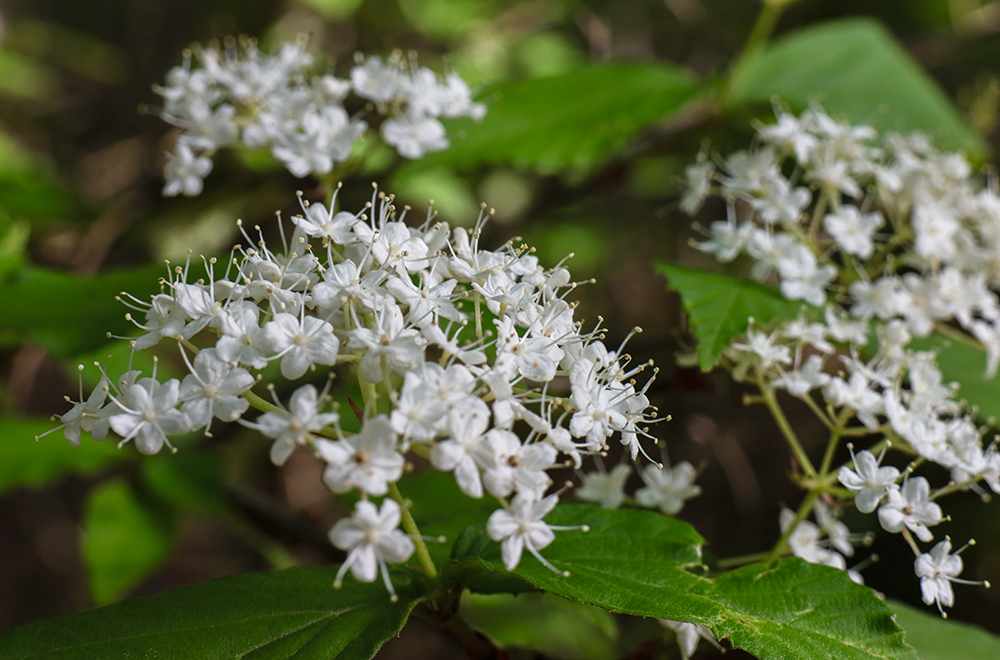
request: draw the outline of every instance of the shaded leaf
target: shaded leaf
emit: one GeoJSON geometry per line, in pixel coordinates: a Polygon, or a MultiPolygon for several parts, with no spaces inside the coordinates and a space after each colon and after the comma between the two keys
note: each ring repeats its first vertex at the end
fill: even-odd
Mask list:
{"type": "Polygon", "coordinates": [[[69,472],[92,473],[115,461],[126,460],[126,456],[117,449],[113,441],[99,443],[89,442],[86,433],[80,447],[74,447],[67,442],[59,430],[36,441],[35,437],[56,427],[59,423],[46,420],[0,418],[0,491],[24,485],[42,486],[69,472]]]}
{"type": "Polygon", "coordinates": [[[656,64],[587,66],[559,76],[499,85],[481,96],[488,106],[487,118],[480,122],[469,119],[458,119],[448,123],[448,134],[452,144],[449,149],[426,156],[419,164],[421,171],[437,165],[460,167],[484,163],[515,165],[534,168],[542,172],[592,168],[620,148],[634,135],[650,125],[675,113],[696,95],[697,87],[689,75],[679,68],[656,64]]]}
{"type": "Polygon", "coordinates": [[[107,343],[107,332],[119,335],[137,335],[136,328],[123,317],[128,310],[114,297],[124,290],[142,300],[159,291],[158,279],[165,274],[163,266],[157,265],[106,273],[90,278],[83,278],[60,272],[36,267],[25,268],[18,280],[0,287],[0,330],[11,330],[30,340],[43,345],[58,356],[69,356],[97,348],[107,343]]]}
{"type": "Polygon", "coordinates": [[[733,276],[686,268],[658,261],[656,267],[667,279],[668,287],[680,293],[683,305],[689,316],[694,334],[698,342],[697,349],[701,369],[706,372],[716,365],[721,354],[731,343],[733,339],[745,335],[752,317],[759,328],[774,319],[793,319],[797,317],[805,302],[785,299],[777,289],[733,276]]]}
{"type": "Polygon", "coordinates": [[[52,618],[0,634],[0,656],[8,660],[104,660],[108,658],[155,658],[159,660],[285,660],[367,660],[389,638],[398,633],[413,607],[425,596],[425,586],[415,574],[398,572],[392,576],[400,601],[391,603],[382,583],[361,584],[349,578],[339,591],[331,587],[338,567],[300,568],[230,577],[123,602],[82,613],[52,618]]]}
{"type": "Polygon", "coordinates": [[[91,591],[95,604],[106,604],[144,577],[163,562],[170,552],[171,541],[169,527],[160,512],[155,510],[146,502],[138,498],[124,480],[114,480],[103,484],[92,492],[86,508],[83,524],[83,555],[89,571],[91,591]]]}
{"type": "Polygon", "coordinates": [[[222,458],[217,452],[201,448],[190,448],[175,454],[165,452],[154,456],[144,457],[140,464],[146,483],[158,497],[181,508],[203,510],[217,513],[227,511],[228,507],[223,480],[223,469],[222,458]]]}
{"type": "Polygon", "coordinates": [[[778,40],[736,72],[731,81],[727,100],[730,105],[753,103],[770,104],[774,96],[800,110],[811,102],[819,102],[830,115],[843,116],[852,122],[874,125],[878,128],[902,131],[921,130],[934,137],[944,145],[985,153],[983,142],[965,123],[944,92],[921,69],[878,22],[864,18],[829,22],[803,29],[778,40]]]}
{"type": "Polygon", "coordinates": [[[937,614],[919,610],[897,601],[889,600],[888,605],[896,615],[896,622],[904,631],[906,642],[915,648],[921,660],[966,660],[972,658],[1000,658],[1000,637],[991,634],[977,627],[957,621],[944,619],[937,614]]]}
{"type": "MultiPolygon", "coordinates": [[[[591,532],[561,532],[543,554],[558,570],[571,572],[569,578],[553,572],[526,555],[513,573],[540,588],[575,601],[630,614],[699,623],[710,627],[719,638],[726,637],[736,646],[768,660],[810,660],[821,657],[864,660],[872,658],[916,658],[911,649],[904,644],[902,631],[893,623],[891,612],[872,590],[854,584],[845,572],[793,558],[778,561],[768,567],[759,563],[711,578],[690,571],[700,560],[700,538],[689,525],[652,512],[628,510],[611,510],[579,505],[560,505],[545,520],[556,525],[590,525],[591,532]]],[[[499,544],[489,539],[484,526],[470,529],[457,541],[453,558],[474,561],[491,573],[504,573],[499,544]]]]}
{"type": "Polygon", "coordinates": [[[515,647],[539,651],[547,656],[569,660],[603,660],[617,656],[615,642],[618,637],[618,630],[614,617],[605,610],[572,602],[544,592],[534,592],[515,596],[508,594],[468,594],[462,597],[460,614],[474,627],[502,647],[515,647]]]}

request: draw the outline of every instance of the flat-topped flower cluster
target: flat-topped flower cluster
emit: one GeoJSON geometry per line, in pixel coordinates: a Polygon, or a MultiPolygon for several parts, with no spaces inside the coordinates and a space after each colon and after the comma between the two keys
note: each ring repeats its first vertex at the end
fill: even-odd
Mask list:
{"type": "Polygon", "coordinates": [[[313,56],[305,50],[305,40],[284,44],[273,56],[261,52],[253,40],[243,40],[238,47],[234,41],[222,48],[202,47],[186,52],[184,64],[168,71],[166,86],[154,88],[164,101],[162,118],[182,129],[166,165],[164,195],[198,195],[212,166],[211,156],[220,148],[238,145],[267,149],[297,177],[330,173],[336,163],[346,162],[368,126],[364,120],[348,114],[343,102],[352,93],[370,103],[370,110],[384,118],[380,130],[382,139],[406,158],[415,159],[450,146],[440,118],[467,116],[479,119],[485,115],[485,105],[472,102],[469,86],[454,72],[442,77],[397,53],[385,60],[375,56],[359,57],[347,80],[330,75],[312,75],[313,56]]]}
{"type": "MultiPolygon", "coordinates": [[[[990,377],[1000,361],[1000,301],[993,289],[1000,287],[1000,200],[995,183],[985,187],[962,154],[939,152],[923,134],[879,136],[873,128],[837,122],[816,107],[797,117],[779,110],[777,124],[758,126],[758,146],[715,163],[705,158],[688,169],[689,186],[682,205],[693,214],[710,194],[722,196],[728,204],[728,219],[710,224],[708,240],[695,245],[726,263],[748,254],[753,276],[776,282],[785,298],[807,302],[799,318],[749,330],[727,353],[735,378],[755,383],[766,393],[781,389],[806,402],[831,432],[830,446],[818,471],[804,458],[803,472],[815,480],[832,473],[832,454],[845,439],[873,436],[881,439],[871,451],[851,452],[852,462],[835,473],[844,489],[836,494],[866,513],[876,511],[883,530],[902,533],[918,557],[915,566],[927,604],[952,605],[951,582],[957,573],[929,578],[928,566],[935,562],[961,570],[961,563],[945,540],[925,555],[914,541],[932,542],[932,528],[946,519],[936,498],[958,489],[979,489],[979,481],[1000,493],[1000,456],[956,396],[957,385],[944,382],[934,351],[913,349],[911,339],[936,332],[982,347],[990,377]],[[934,491],[925,477],[911,475],[922,462],[934,462],[952,471],[952,482],[934,491]],[[880,463],[889,447],[911,460],[904,470],[880,463]]],[[[786,510],[781,526],[792,552],[808,560],[845,568],[845,559],[864,536],[852,535],[820,498],[799,517],[786,510]],[[804,519],[811,512],[818,524],[804,519]]]]}
{"type": "Polygon", "coordinates": [[[238,420],[272,439],[271,460],[281,466],[296,449],[306,447],[327,463],[322,481],[335,493],[358,491],[363,499],[352,521],[341,521],[331,532],[332,541],[350,553],[342,569],[370,582],[385,563],[407,560],[414,542],[397,529],[402,511],[391,498],[378,509],[367,498],[390,495],[404,473],[409,450],[428,459],[436,469],[453,473],[460,489],[472,498],[493,495],[503,506],[489,518],[489,534],[501,543],[506,567],[516,567],[525,549],[549,565],[538,552],[553,540],[553,529],[542,520],[558,501],[548,470],[580,463],[584,455],[604,452],[614,437],[635,458],[656,415],[645,393],[653,379],[640,387],[633,378],[649,365],[629,366],[630,357],[604,347],[599,322],[588,332],[574,318],[574,305],[565,299],[576,286],[564,266],[545,269],[529,247],[509,242],[496,252],[479,247],[481,231],[490,214],[484,210],[473,229],[453,228],[429,215],[418,227],[408,226],[389,196],[376,190],[370,203],[359,213],[335,211],[336,194],[330,205],[302,203],[302,214],[292,218],[294,230],[278,248],[245,232],[246,246],[237,248],[226,267],[206,260],[206,277],[194,279],[191,263],[176,267],[150,302],[128,299],[142,334],[131,341],[136,351],[178,342],[191,374],[164,382],[132,372],[115,379],[106,377],[91,397],[61,417],[65,436],[77,445],[84,430],[99,440],[111,430],[146,454],[158,453],[171,436],[238,420]],[[355,364],[364,400],[362,426],[357,434],[346,434],[326,392],[307,382],[292,392],[287,406],[267,403],[252,393],[256,372],[277,360],[283,378],[295,382],[316,370],[344,363],[355,364]],[[250,422],[243,419],[251,404],[267,412],[250,422]],[[557,387],[569,396],[552,396],[557,387]]]}

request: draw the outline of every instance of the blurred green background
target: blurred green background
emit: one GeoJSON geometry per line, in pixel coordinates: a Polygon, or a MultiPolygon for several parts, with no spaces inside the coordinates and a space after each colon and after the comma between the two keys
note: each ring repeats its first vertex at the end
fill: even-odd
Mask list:
{"type": "MultiPolygon", "coordinates": [[[[748,143],[751,117],[769,118],[773,93],[799,106],[818,99],[833,112],[895,128],[921,128],[987,162],[1000,141],[1000,3],[971,0],[802,1],[789,6],[774,26],[774,39],[791,50],[728,77],[761,10],[752,0],[292,0],[262,3],[231,0],[2,0],[0,21],[0,630],[132,595],[294,561],[313,564],[337,559],[322,538],[339,513],[318,481],[319,466],[300,456],[278,471],[267,464],[265,446],[239,428],[219,434],[211,451],[135,460],[134,452],[88,442],[74,450],[57,434],[31,442],[78,391],[76,366],[115,353],[113,364],[123,365],[128,353],[106,341],[104,333],[129,331],[113,295],[124,288],[138,295],[154,290],[164,259],[225,252],[236,240],[235,219],[262,223],[296,209],[295,190],[317,197],[316,181],[298,180],[260,153],[220,153],[201,197],[162,199],[160,171],[175,134],[155,115],[159,98],[152,90],[189,44],[243,34],[259,37],[265,48],[306,32],[312,50],[345,76],[355,52],[415,51],[423,65],[460,72],[491,108],[482,125],[454,124],[455,148],[413,163],[379,157],[346,184],[341,199],[347,209],[361,208],[374,180],[422,213],[429,198],[452,224],[472,224],[481,201],[496,209],[486,245],[520,234],[550,266],[571,252],[574,280],[599,279],[578,290],[584,320],[604,316],[612,346],[637,324],[646,331],[629,344],[632,355],[653,357],[663,369],[652,397],[675,420],[659,429],[673,459],[704,463],[703,494],[683,512],[721,556],[762,550],[776,539],[778,506],[797,503],[798,493],[786,478],[785,447],[765,412],[740,406],[742,392],[726,376],[675,365],[674,354],[688,344],[678,301],[650,265],[654,258],[711,268],[710,260],[689,248],[690,220],[677,210],[678,180],[706,142],[724,152],[748,143]],[[811,41],[795,44],[796,33],[835,25],[825,39],[857,57],[832,60],[811,41]],[[120,548],[101,548],[107,526],[130,528],[120,548]]],[[[1000,514],[971,495],[952,499],[950,535],[980,541],[966,556],[966,576],[1000,583],[1000,514]]],[[[920,600],[910,553],[901,539],[888,537],[875,545],[883,561],[864,572],[869,585],[913,602],[920,600]]],[[[1000,631],[1000,590],[961,589],[953,616],[1000,631]]],[[[386,647],[386,658],[421,645],[428,657],[455,651],[435,632],[417,625],[386,647]]],[[[850,528],[871,529],[873,520],[857,518],[850,528]]],[[[806,436],[810,415],[794,409],[806,436]]]]}

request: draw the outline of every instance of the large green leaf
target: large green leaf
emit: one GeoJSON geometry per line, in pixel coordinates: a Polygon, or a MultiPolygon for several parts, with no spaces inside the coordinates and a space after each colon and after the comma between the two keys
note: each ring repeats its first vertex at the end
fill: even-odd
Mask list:
{"type": "Polygon", "coordinates": [[[453,144],[449,149],[426,156],[418,165],[421,170],[436,165],[459,167],[483,163],[516,165],[535,168],[543,172],[554,172],[566,169],[587,169],[599,163],[625,144],[635,134],[650,125],[675,113],[696,95],[697,88],[690,76],[679,68],[658,64],[618,64],[586,67],[563,75],[501,85],[481,96],[488,106],[488,113],[480,123],[467,118],[449,122],[448,134],[453,144]]]}
{"type": "Polygon", "coordinates": [[[83,525],[83,553],[89,571],[91,591],[95,604],[106,604],[160,565],[169,554],[171,542],[170,530],[162,512],[137,496],[124,480],[114,480],[105,483],[93,491],[87,504],[83,525]]]}
{"type": "Polygon", "coordinates": [[[110,658],[154,658],[161,660],[356,660],[369,659],[388,638],[398,633],[414,606],[424,597],[427,588],[415,573],[397,572],[392,576],[400,601],[392,603],[382,583],[361,584],[348,577],[340,590],[331,588],[338,567],[292,569],[230,577],[123,602],[87,612],[48,619],[0,634],[0,657],[9,660],[106,660],[110,658]]]}
{"type": "MultiPolygon", "coordinates": [[[[893,622],[891,612],[873,591],[852,583],[845,572],[793,558],[780,560],[769,566],[754,564],[710,579],[689,570],[700,563],[700,537],[686,524],[649,511],[609,510],[584,505],[563,505],[554,510],[545,521],[555,525],[589,525],[591,532],[561,532],[543,554],[558,570],[571,572],[569,578],[553,572],[528,555],[512,573],[538,587],[570,599],[603,608],[637,615],[693,622],[708,626],[718,635],[766,660],[807,660],[831,657],[840,659],[915,658],[912,650],[904,644],[902,632],[893,622]]],[[[483,525],[466,531],[454,548],[455,567],[474,562],[490,573],[504,574],[499,544],[489,538],[483,525]]]]}
{"type": "Polygon", "coordinates": [[[749,319],[753,318],[758,326],[764,326],[773,319],[794,319],[804,306],[804,302],[785,299],[777,289],[732,276],[691,269],[660,262],[655,265],[667,279],[669,288],[680,293],[698,344],[697,349],[702,370],[708,371],[717,363],[720,355],[731,343],[733,339],[745,334],[749,326],[749,319]]]}
{"type": "MultiPolygon", "coordinates": [[[[0,287],[0,330],[10,330],[44,346],[57,355],[68,356],[97,348],[107,342],[107,333],[138,335],[133,325],[123,318],[128,309],[114,298],[124,290],[143,300],[159,290],[158,280],[167,273],[161,264],[107,273],[90,278],[81,278],[65,273],[39,268],[26,268],[18,281],[0,287]]],[[[134,314],[141,322],[143,314],[134,314]]]]}
{"type": "Polygon", "coordinates": [[[906,642],[915,648],[921,660],[961,660],[995,658],[1000,658],[1000,638],[974,626],[950,620],[944,619],[935,613],[929,614],[896,601],[889,600],[889,606],[896,615],[896,622],[904,631],[906,642]]]}
{"type": "Polygon", "coordinates": [[[36,486],[46,484],[68,472],[93,472],[117,460],[123,460],[127,458],[122,452],[118,451],[114,442],[94,443],[86,439],[79,448],[67,443],[60,430],[35,441],[35,437],[56,427],[58,423],[46,420],[0,418],[0,492],[14,487],[29,485],[36,486]]]}
{"type": "Polygon", "coordinates": [[[892,36],[877,22],[863,18],[825,23],[803,29],[777,41],[734,73],[726,99],[731,106],[752,103],[770,104],[775,97],[799,110],[811,102],[818,102],[832,115],[845,117],[852,122],[872,124],[881,129],[925,131],[945,145],[985,153],[984,144],[965,123],[944,93],[901,48],[892,36]]]}

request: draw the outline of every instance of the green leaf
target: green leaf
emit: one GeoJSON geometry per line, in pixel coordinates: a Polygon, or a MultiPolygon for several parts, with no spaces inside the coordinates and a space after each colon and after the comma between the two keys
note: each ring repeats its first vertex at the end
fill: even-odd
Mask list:
{"type": "Polygon", "coordinates": [[[985,153],[984,143],[965,123],[943,91],[921,69],[878,22],[863,18],[830,22],[800,30],[774,43],[735,73],[730,83],[727,101],[730,106],[756,103],[770,104],[774,96],[800,110],[811,102],[819,102],[830,115],[845,117],[852,122],[874,125],[878,128],[902,131],[920,130],[928,133],[944,146],[967,149],[981,154],[985,153]]]}
{"type": "Polygon", "coordinates": [[[929,614],[897,601],[889,600],[888,604],[896,616],[896,623],[903,628],[906,642],[915,648],[921,660],[967,660],[973,658],[1000,658],[1000,638],[974,626],[951,620],[944,619],[936,614],[929,614]]]}
{"type": "MultiPolygon", "coordinates": [[[[128,308],[114,299],[123,289],[143,301],[160,290],[158,279],[165,275],[162,264],[106,273],[90,278],[83,278],[60,272],[36,267],[24,269],[18,281],[0,287],[0,330],[10,330],[43,345],[58,356],[68,356],[94,349],[107,343],[107,332],[118,335],[137,334],[135,327],[123,318],[128,308]]],[[[142,313],[133,313],[142,322],[142,313]]]]}
{"type": "Polygon", "coordinates": [[[83,526],[83,553],[89,571],[92,596],[96,604],[106,604],[159,566],[169,553],[171,542],[169,527],[160,512],[155,510],[146,502],[140,500],[124,480],[114,480],[103,484],[92,492],[86,508],[83,526]]]}
{"type": "Polygon", "coordinates": [[[0,282],[5,281],[19,271],[23,267],[25,251],[30,233],[30,224],[26,221],[12,221],[0,215],[0,282]]]}
{"type": "Polygon", "coordinates": [[[47,420],[0,418],[0,492],[19,486],[42,486],[69,472],[92,473],[116,461],[126,460],[126,456],[116,448],[114,442],[96,443],[84,441],[80,447],[74,447],[67,442],[59,430],[36,441],[35,437],[56,427],[58,423],[47,420]]]}
{"type": "Polygon", "coordinates": [[[708,371],[717,364],[720,355],[731,343],[733,339],[746,334],[751,316],[760,327],[775,319],[795,319],[806,303],[785,299],[777,289],[732,276],[691,269],[659,262],[655,266],[667,279],[668,287],[681,294],[683,305],[689,316],[698,344],[697,348],[701,370],[708,371]]]}
{"type": "MultiPolygon", "coordinates": [[[[769,566],[755,564],[712,578],[690,572],[700,561],[700,538],[689,525],[652,512],[629,510],[612,511],[583,505],[560,505],[545,520],[554,525],[590,525],[591,532],[560,532],[553,543],[541,552],[558,570],[571,572],[569,578],[553,572],[528,555],[512,573],[540,588],[578,602],[630,614],[699,623],[710,627],[719,638],[727,637],[736,646],[768,660],[808,660],[823,658],[867,660],[871,658],[915,658],[885,603],[871,590],[852,583],[845,572],[793,558],[780,560],[769,566]]],[[[454,566],[476,562],[489,573],[505,573],[498,543],[491,540],[482,526],[468,530],[456,544],[454,558],[461,561],[454,566]]]]}
{"type": "Polygon", "coordinates": [[[915,350],[933,350],[937,352],[937,362],[945,382],[957,381],[961,386],[958,392],[958,397],[977,407],[982,418],[993,417],[1000,419],[1000,377],[986,378],[987,357],[985,351],[963,342],[947,338],[939,334],[933,334],[925,338],[915,338],[909,346],[915,350]]]}
{"type": "Polygon", "coordinates": [[[615,642],[619,634],[615,619],[605,610],[572,602],[544,592],[533,592],[515,596],[508,594],[467,594],[462,597],[460,614],[471,625],[502,647],[514,647],[539,651],[547,656],[569,660],[603,660],[617,656],[615,642]]]}
{"type": "Polygon", "coordinates": [[[448,132],[451,148],[428,155],[418,164],[421,170],[437,166],[462,167],[485,163],[531,167],[543,172],[591,168],[610,156],[639,131],[678,112],[697,92],[696,85],[687,73],[675,67],[648,64],[587,66],[563,75],[500,85],[481,96],[488,106],[487,115],[480,123],[468,118],[449,121],[448,132]]]}
{"type": "Polygon", "coordinates": [[[185,509],[195,509],[218,513],[228,511],[224,487],[222,459],[218,452],[203,448],[189,448],[176,454],[163,452],[155,456],[144,457],[140,464],[146,483],[155,494],[164,501],[185,509]]]}
{"type": "Polygon", "coordinates": [[[0,656],[6,660],[104,660],[110,658],[154,658],[158,660],[343,660],[368,660],[385,641],[398,633],[413,607],[426,595],[426,586],[411,572],[395,572],[392,579],[400,600],[393,604],[381,583],[361,584],[348,577],[340,591],[331,587],[338,567],[300,568],[230,577],[132,600],[86,612],[44,620],[0,634],[0,656]]]}

